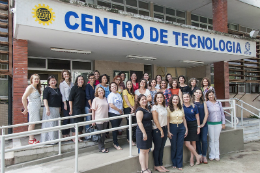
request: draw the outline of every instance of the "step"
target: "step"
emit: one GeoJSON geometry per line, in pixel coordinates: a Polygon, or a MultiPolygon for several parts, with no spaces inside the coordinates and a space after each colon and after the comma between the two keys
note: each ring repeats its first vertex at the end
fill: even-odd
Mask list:
{"type": "Polygon", "coordinates": [[[8,10],[8,5],[6,4],[0,3],[0,9],[4,10],[8,10]]]}
{"type": "Polygon", "coordinates": [[[244,138],[244,143],[246,143],[254,141],[259,141],[260,139],[260,137],[258,136],[252,136],[254,137],[250,137],[244,138]]]}
{"type": "MultiPolygon", "coordinates": [[[[47,145],[39,147],[36,147],[28,149],[6,153],[6,166],[14,165],[17,164],[21,164],[27,162],[33,161],[39,159],[48,159],[48,157],[53,157],[58,156],[58,144],[56,145],[47,145]]],[[[84,140],[84,141],[79,143],[79,149],[80,149],[82,153],[86,153],[98,150],[98,146],[97,143],[91,141],[84,140]]],[[[66,142],[62,142],[62,146],[61,149],[62,155],[65,155],[75,151],[75,146],[74,142],[70,141],[64,141],[66,142]]],[[[18,147],[20,146],[24,146],[28,144],[28,138],[26,138],[21,141],[19,140],[14,141],[11,145],[9,144],[8,148],[12,148],[14,144],[18,147]]],[[[126,136],[127,135],[120,135],[122,136],[118,136],[118,139],[121,144],[127,143],[126,136]]],[[[106,139],[106,146],[110,147],[114,147],[112,145],[112,134],[110,134],[110,139],[106,139]]],[[[39,140],[40,136],[37,136],[36,139],[39,140]]]]}

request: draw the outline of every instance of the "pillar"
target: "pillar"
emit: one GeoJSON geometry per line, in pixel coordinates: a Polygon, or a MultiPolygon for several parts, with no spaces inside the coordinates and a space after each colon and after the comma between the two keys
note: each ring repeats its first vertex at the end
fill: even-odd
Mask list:
{"type": "MultiPolygon", "coordinates": [[[[220,99],[229,99],[229,69],[228,62],[224,61],[220,61],[222,62],[218,62],[214,63],[214,87],[216,91],[217,98],[220,99]]],[[[221,32],[228,33],[228,17],[227,4],[227,0],[212,0],[212,4],[213,22],[213,30],[215,30],[221,32]]]]}
{"type": "MultiPolygon", "coordinates": [[[[13,124],[17,124],[29,122],[28,121],[27,115],[23,115],[21,112],[22,108],[23,110],[22,100],[22,96],[25,90],[28,85],[27,79],[28,77],[28,42],[29,41],[25,40],[14,39],[13,42],[13,124]]],[[[25,131],[27,130],[27,126],[23,126],[25,127],[20,127],[14,128],[13,132],[15,133],[25,131]]]]}

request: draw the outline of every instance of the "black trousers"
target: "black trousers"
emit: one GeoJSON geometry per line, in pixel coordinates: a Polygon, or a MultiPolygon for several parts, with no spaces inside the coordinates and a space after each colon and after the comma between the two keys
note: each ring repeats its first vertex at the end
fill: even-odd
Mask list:
{"type": "MultiPolygon", "coordinates": [[[[134,127],[132,127],[132,139],[135,143],[136,139],[136,126],[134,127]]],[[[127,107],[129,108],[124,108],[124,114],[130,114],[131,112],[131,108],[127,107]]],[[[136,121],[136,116],[132,116],[132,124],[134,124],[138,121],[136,121]]],[[[126,133],[127,136],[128,141],[129,139],[129,128],[127,128],[127,135],[126,133]]],[[[129,125],[129,118],[126,118],[127,122],[127,125],[129,125]]]]}
{"type": "MultiPolygon", "coordinates": [[[[86,114],[85,113],[85,107],[81,108],[73,107],[73,110],[72,115],[86,114]]],[[[75,123],[82,122],[84,121],[84,117],[80,117],[76,118],[70,119],[71,124],[75,123]]],[[[80,126],[78,129],[79,133],[82,133],[83,129],[83,126],[80,126]]],[[[75,132],[75,128],[71,128],[71,131],[74,132],[75,132]]]]}
{"type": "MultiPolygon", "coordinates": [[[[64,102],[62,102],[62,107],[63,117],[67,117],[71,115],[69,115],[70,110],[69,101],[66,101],[67,109],[66,111],[64,108],[64,102]]],[[[62,130],[62,135],[69,135],[70,131],[70,129],[66,129],[62,130]]],[[[70,124],[70,119],[64,119],[62,124],[65,125],[70,124]]]]}
{"type": "MultiPolygon", "coordinates": [[[[116,119],[114,120],[110,120],[112,127],[112,128],[119,127],[122,120],[123,119],[116,119]]],[[[112,132],[113,138],[113,142],[117,147],[119,145],[117,137],[118,131],[117,130],[112,132]]],[[[109,114],[108,112],[109,117],[110,117],[121,116],[113,113],[111,113],[109,112],[109,114]]]]}

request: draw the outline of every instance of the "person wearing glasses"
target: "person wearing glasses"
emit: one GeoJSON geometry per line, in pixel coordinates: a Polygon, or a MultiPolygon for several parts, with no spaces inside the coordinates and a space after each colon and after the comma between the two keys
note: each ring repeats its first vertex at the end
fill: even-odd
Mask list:
{"type": "Polygon", "coordinates": [[[119,83],[122,83],[122,80],[120,75],[116,75],[113,80],[113,83],[114,81],[117,85],[117,90],[118,88],[117,92],[121,95],[124,89],[124,87],[119,85],[121,84],[119,83]]]}
{"type": "MultiPolygon", "coordinates": [[[[100,75],[100,72],[97,70],[94,71],[95,80],[94,85],[96,86],[100,83],[99,79],[100,75]]],[[[87,82],[90,83],[90,81],[87,82]]]]}
{"type": "MultiPolygon", "coordinates": [[[[85,94],[86,98],[85,105],[85,113],[87,114],[91,113],[92,102],[95,97],[95,79],[96,79],[94,74],[92,73],[90,73],[88,77],[89,82],[85,87],[85,94]]],[[[87,115],[89,116],[86,116],[86,121],[90,121],[91,119],[91,115],[87,115]]],[[[87,131],[87,129],[92,125],[86,125],[85,127],[85,131],[87,131]]],[[[92,137],[90,136],[87,136],[84,138],[88,140],[92,137]]]]}

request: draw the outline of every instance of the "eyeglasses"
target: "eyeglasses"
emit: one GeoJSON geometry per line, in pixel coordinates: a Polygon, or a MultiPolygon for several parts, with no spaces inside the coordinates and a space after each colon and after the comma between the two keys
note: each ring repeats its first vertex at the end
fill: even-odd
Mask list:
{"type": "Polygon", "coordinates": [[[118,80],[122,80],[120,79],[115,79],[118,80]]]}

